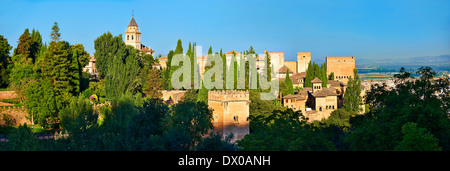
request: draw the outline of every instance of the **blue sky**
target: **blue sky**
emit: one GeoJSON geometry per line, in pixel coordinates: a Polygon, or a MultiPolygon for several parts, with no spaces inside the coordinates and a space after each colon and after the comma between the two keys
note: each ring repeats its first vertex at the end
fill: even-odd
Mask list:
{"type": "Polygon", "coordinates": [[[81,42],[92,56],[94,51],[94,39],[108,31],[115,35],[123,34],[131,18],[131,12],[134,8],[134,15],[142,34],[142,43],[150,46],[165,57],[169,50],[175,48],[177,39],[182,39],[185,51],[190,40],[202,46],[205,53],[210,46],[217,52],[221,47],[225,53],[231,50],[242,51],[253,45],[257,53],[263,53],[264,49],[277,52],[285,52],[285,60],[296,60],[296,51],[311,51],[313,61],[323,62],[326,56],[355,56],[360,59],[385,59],[443,55],[450,54],[450,0],[299,0],[295,1],[281,0],[199,0],[187,1],[181,0],[147,1],[79,1],[56,1],[50,0],[38,1],[2,0],[0,8],[0,35],[4,35],[13,47],[17,47],[17,41],[25,28],[38,29],[42,35],[45,42],[49,42],[50,29],[55,20],[59,23],[62,39],[73,44],[81,42]]]}

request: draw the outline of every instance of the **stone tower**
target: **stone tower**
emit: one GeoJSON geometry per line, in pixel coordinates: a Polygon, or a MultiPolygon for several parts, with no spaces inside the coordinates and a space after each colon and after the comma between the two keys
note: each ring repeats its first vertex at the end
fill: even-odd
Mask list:
{"type": "Polygon", "coordinates": [[[297,52],[297,73],[306,72],[308,67],[309,62],[310,64],[311,58],[311,52],[297,52]]]}
{"type": "Polygon", "coordinates": [[[137,24],[133,16],[129,24],[125,33],[125,41],[126,45],[131,45],[135,47],[136,49],[141,50],[141,33],[137,24]]]}
{"type": "Polygon", "coordinates": [[[227,90],[220,90],[214,91],[210,90],[208,94],[208,106],[213,109],[213,121],[214,131],[218,132],[224,137],[232,133],[234,136],[231,142],[242,139],[245,135],[249,134],[249,106],[250,102],[248,89],[247,91],[227,90]]]}
{"type": "Polygon", "coordinates": [[[338,80],[347,83],[349,78],[354,76],[353,75],[353,71],[355,68],[355,57],[353,56],[326,56],[327,75],[330,75],[332,71],[333,72],[335,77],[334,80],[338,80]]]}

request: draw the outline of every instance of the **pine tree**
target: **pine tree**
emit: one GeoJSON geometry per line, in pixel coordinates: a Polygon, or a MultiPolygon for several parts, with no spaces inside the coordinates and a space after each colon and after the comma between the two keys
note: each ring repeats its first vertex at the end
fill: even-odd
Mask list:
{"type": "Polygon", "coordinates": [[[57,22],[54,22],[54,26],[53,24],[52,29],[51,36],[50,36],[53,41],[56,42],[60,40],[61,33],[59,33],[59,29],[60,30],[57,22]]]}
{"type": "Polygon", "coordinates": [[[74,79],[72,74],[75,69],[72,64],[71,49],[69,43],[64,41],[60,41],[56,42],[50,42],[49,49],[45,56],[45,66],[43,70],[43,76],[47,79],[52,80],[53,85],[56,91],[61,95],[63,95],[66,100],[70,100],[69,92],[71,94],[75,86],[80,86],[78,85],[71,85],[72,78],[74,79]]]}
{"type": "Polygon", "coordinates": [[[28,60],[29,58],[31,59],[32,42],[30,34],[28,29],[25,29],[24,33],[20,36],[17,47],[18,48],[14,49],[14,56],[20,54],[24,56],[24,61],[21,61],[22,63],[27,62],[27,63],[31,63],[33,62],[28,60]]]}

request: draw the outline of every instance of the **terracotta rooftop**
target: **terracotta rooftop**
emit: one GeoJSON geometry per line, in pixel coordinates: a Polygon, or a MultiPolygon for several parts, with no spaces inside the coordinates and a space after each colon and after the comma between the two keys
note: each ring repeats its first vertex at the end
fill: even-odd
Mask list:
{"type": "Polygon", "coordinates": [[[333,80],[328,80],[327,83],[328,84],[332,85],[330,86],[333,87],[346,86],[346,84],[341,81],[333,80]]]}
{"type": "Polygon", "coordinates": [[[284,95],[283,99],[293,99],[302,100],[306,100],[306,97],[305,96],[301,94],[297,94],[293,95],[291,94],[289,94],[285,96],[284,95]]]}
{"type": "Polygon", "coordinates": [[[158,58],[159,61],[167,61],[168,60],[167,56],[162,57],[158,58]]]}
{"type": "MultiPolygon", "coordinates": [[[[284,65],[279,69],[278,73],[286,73],[288,68],[286,65],[284,65]]],[[[289,73],[293,73],[293,71],[291,70],[289,70],[289,73]]]]}
{"type": "Polygon", "coordinates": [[[313,83],[322,83],[322,81],[318,78],[317,77],[315,78],[310,82],[313,83]]]}
{"type": "Polygon", "coordinates": [[[231,51],[230,51],[224,54],[233,54],[233,52],[237,55],[238,55],[242,54],[233,50],[231,51]]]}
{"type": "Polygon", "coordinates": [[[312,95],[315,97],[321,97],[332,96],[336,96],[339,95],[335,93],[336,89],[334,88],[322,88],[321,90],[315,91],[312,95]]]}
{"type": "Polygon", "coordinates": [[[305,78],[306,74],[306,72],[302,72],[300,73],[295,73],[291,76],[290,77],[293,83],[293,84],[297,84],[304,83],[300,81],[303,80],[305,78]]]}

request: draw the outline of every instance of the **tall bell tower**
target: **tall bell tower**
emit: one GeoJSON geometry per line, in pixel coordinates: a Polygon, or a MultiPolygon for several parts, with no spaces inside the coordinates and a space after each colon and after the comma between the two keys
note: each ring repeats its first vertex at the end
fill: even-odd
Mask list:
{"type": "Polygon", "coordinates": [[[134,18],[134,13],[132,16],[131,22],[130,20],[128,27],[127,25],[127,29],[125,33],[125,41],[126,45],[131,45],[135,47],[136,49],[141,50],[141,33],[137,24],[134,18]]]}

